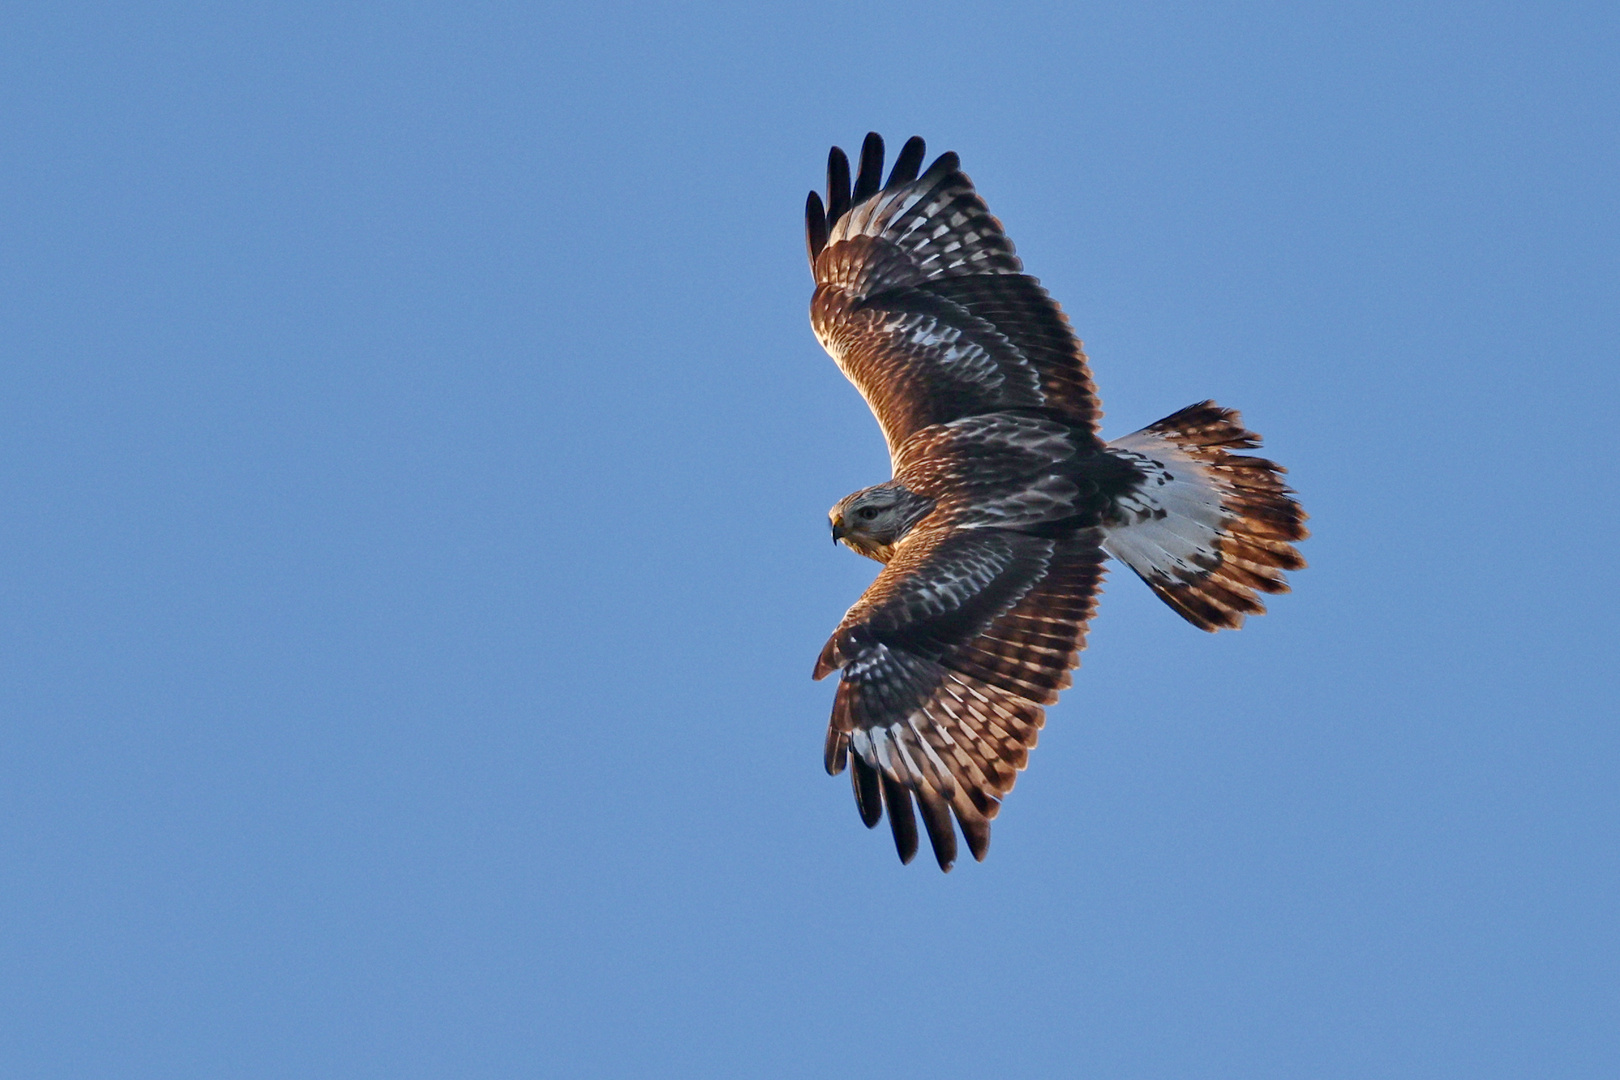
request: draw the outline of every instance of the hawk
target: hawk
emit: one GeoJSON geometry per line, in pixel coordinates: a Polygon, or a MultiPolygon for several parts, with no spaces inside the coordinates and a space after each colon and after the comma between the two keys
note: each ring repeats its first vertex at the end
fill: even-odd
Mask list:
{"type": "Polygon", "coordinates": [[[1125,563],[1176,612],[1201,630],[1234,629],[1264,608],[1259,594],[1288,592],[1283,573],[1305,565],[1292,542],[1306,538],[1305,516],[1274,462],[1236,452],[1261,445],[1236,412],[1205,400],[1107,444],[1095,433],[1101,412],[1084,351],[1059,306],[1023,267],[1003,229],[950,152],[923,169],[924,140],[909,139],[884,182],[884,144],[875,133],[866,137],[852,183],[849,159],[837,146],[829,152],[826,199],[811,191],[806,206],[807,244],[816,284],[810,314],[815,335],[874,411],[888,445],[893,479],[842,498],[830,511],[832,538],[884,567],[838,626],[815,663],[814,678],[841,672],[825,744],[825,768],[834,776],[849,767],[859,816],[870,829],[886,812],[902,864],[918,851],[918,812],[941,870],[950,870],[957,856],[956,826],[977,861],[986,856],[991,823],[1037,740],[1047,706],[1071,683],[1109,555],[1125,563]]]}

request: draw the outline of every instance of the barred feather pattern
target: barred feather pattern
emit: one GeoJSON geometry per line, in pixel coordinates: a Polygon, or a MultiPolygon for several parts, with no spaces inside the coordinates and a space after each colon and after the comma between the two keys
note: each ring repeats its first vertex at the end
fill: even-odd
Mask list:
{"type": "Polygon", "coordinates": [[[1230,452],[1260,447],[1260,436],[1246,429],[1238,412],[1205,400],[1109,444],[1110,450],[1135,462],[1144,475],[1139,484],[1117,500],[1110,512],[1103,547],[1128,565],[1173,609],[1196,627],[1209,631],[1240,628],[1247,616],[1266,612],[1260,594],[1289,592],[1284,572],[1303,569],[1306,563],[1292,543],[1307,538],[1306,515],[1281,477],[1287,471],[1271,460],[1230,452]]]}
{"type": "Polygon", "coordinates": [[[817,674],[843,667],[827,738],[826,766],[834,775],[853,762],[852,784],[861,821],[873,828],[886,808],[900,859],[908,863],[919,847],[915,818],[919,812],[939,866],[949,871],[958,853],[953,818],[975,859],[982,860],[988,851],[990,824],[1036,743],[1047,705],[1070,683],[1103,573],[1098,529],[1063,540],[1043,540],[995,530],[961,530],[937,539],[915,563],[941,571],[919,577],[916,567],[898,572],[894,587],[862,599],[829,644],[817,674]],[[940,578],[967,583],[954,598],[924,606],[918,582],[940,578]],[[989,611],[982,602],[987,595],[1001,600],[989,611]]]}
{"type": "Polygon", "coordinates": [[[867,400],[884,431],[892,454],[916,430],[965,416],[1006,409],[1036,409],[1092,432],[1100,413],[1084,352],[1062,311],[1033,277],[1024,274],[1012,244],[950,152],[940,157],[919,177],[912,174],[924,151],[921,139],[909,140],[887,185],[879,187],[883,141],[869,134],[853,192],[848,192],[848,161],[836,147],[830,156],[827,205],[813,192],[807,201],[806,236],[817,287],[811,306],[811,323],[820,341],[867,400]]]}
{"type": "Polygon", "coordinates": [[[836,146],[828,156],[826,198],[812,191],[806,199],[806,243],[815,281],[810,320],[818,339],[867,401],[888,442],[894,479],[841,500],[832,517],[833,537],[886,564],[828,641],[813,670],[816,679],[842,671],[824,748],[828,773],[849,771],[859,817],[870,828],[887,816],[900,859],[909,863],[920,846],[919,819],[941,868],[949,870],[957,855],[957,829],[977,860],[987,853],[990,827],[1078,660],[1109,554],[1127,563],[1175,610],[1204,630],[1235,626],[1264,609],[1259,595],[1287,591],[1284,572],[1305,566],[1292,544],[1306,536],[1303,513],[1274,462],[1233,452],[1260,445],[1236,413],[1205,401],[1105,446],[1095,435],[1100,410],[1083,349],[1058,305],[1023,268],[1010,241],[951,153],[924,169],[925,144],[910,139],[885,183],[883,141],[870,133],[861,148],[857,170],[836,146]]]}
{"type": "Polygon", "coordinates": [[[1089,438],[1069,426],[1043,417],[993,412],[923,429],[909,438],[896,453],[895,477],[908,490],[935,499],[937,520],[961,527],[1030,527],[1074,518],[1083,506],[1079,459],[1090,454],[1089,438]]]}

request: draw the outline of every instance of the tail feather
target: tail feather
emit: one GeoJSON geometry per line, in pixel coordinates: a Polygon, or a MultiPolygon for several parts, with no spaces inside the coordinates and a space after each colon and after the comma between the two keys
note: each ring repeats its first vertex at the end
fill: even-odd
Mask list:
{"type": "Polygon", "coordinates": [[[1259,447],[1260,437],[1244,428],[1239,413],[1205,401],[1188,407],[1148,427],[1107,444],[1112,452],[1134,463],[1143,477],[1112,505],[1102,547],[1131,567],[1167,604],[1194,625],[1209,631],[1240,627],[1246,616],[1266,611],[1258,594],[1290,591],[1283,572],[1306,566],[1292,542],[1307,538],[1306,515],[1280,477],[1286,470],[1270,460],[1230,452],[1259,447]]]}

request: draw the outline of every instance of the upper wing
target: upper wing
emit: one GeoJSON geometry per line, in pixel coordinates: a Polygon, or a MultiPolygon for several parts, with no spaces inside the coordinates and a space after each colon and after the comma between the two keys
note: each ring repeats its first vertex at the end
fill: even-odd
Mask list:
{"type": "Polygon", "coordinates": [[[886,185],[881,186],[883,140],[869,133],[863,146],[859,171],[851,192],[848,160],[835,146],[829,156],[827,204],[813,191],[806,202],[807,240],[817,287],[810,309],[816,336],[870,404],[882,427],[892,455],[908,435],[923,427],[983,412],[1039,408],[1085,430],[1094,430],[1101,413],[1082,349],[1057,303],[1023,270],[1011,244],[951,152],[941,156],[919,177],[925,144],[915,136],[905,144],[886,185]]]}
{"type": "Polygon", "coordinates": [[[1043,705],[1054,703],[1077,662],[1103,573],[1099,530],[1059,540],[999,529],[923,530],[908,539],[829,639],[815,670],[816,678],[843,668],[827,737],[826,766],[835,775],[852,761],[856,801],[864,823],[875,827],[886,803],[897,849],[904,863],[916,853],[918,839],[912,800],[915,795],[937,860],[948,871],[957,855],[952,810],[976,860],[985,858],[991,821],[1025,763],[1044,720],[1043,705]]]}

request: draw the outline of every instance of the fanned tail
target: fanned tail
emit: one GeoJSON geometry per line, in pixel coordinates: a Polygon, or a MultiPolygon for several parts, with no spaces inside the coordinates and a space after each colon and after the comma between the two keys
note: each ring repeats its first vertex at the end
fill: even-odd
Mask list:
{"type": "Polygon", "coordinates": [[[1195,626],[1210,631],[1241,626],[1246,616],[1265,613],[1259,594],[1289,592],[1283,573],[1306,565],[1292,543],[1307,537],[1304,512],[1280,477],[1286,470],[1270,460],[1230,452],[1260,446],[1260,436],[1245,429],[1239,413],[1205,400],[1107,445],[1112,452],[1133,462],[1143,478],[1113,503],[1102,547],[1130,567],[1170,606],[1195,626]]]}

